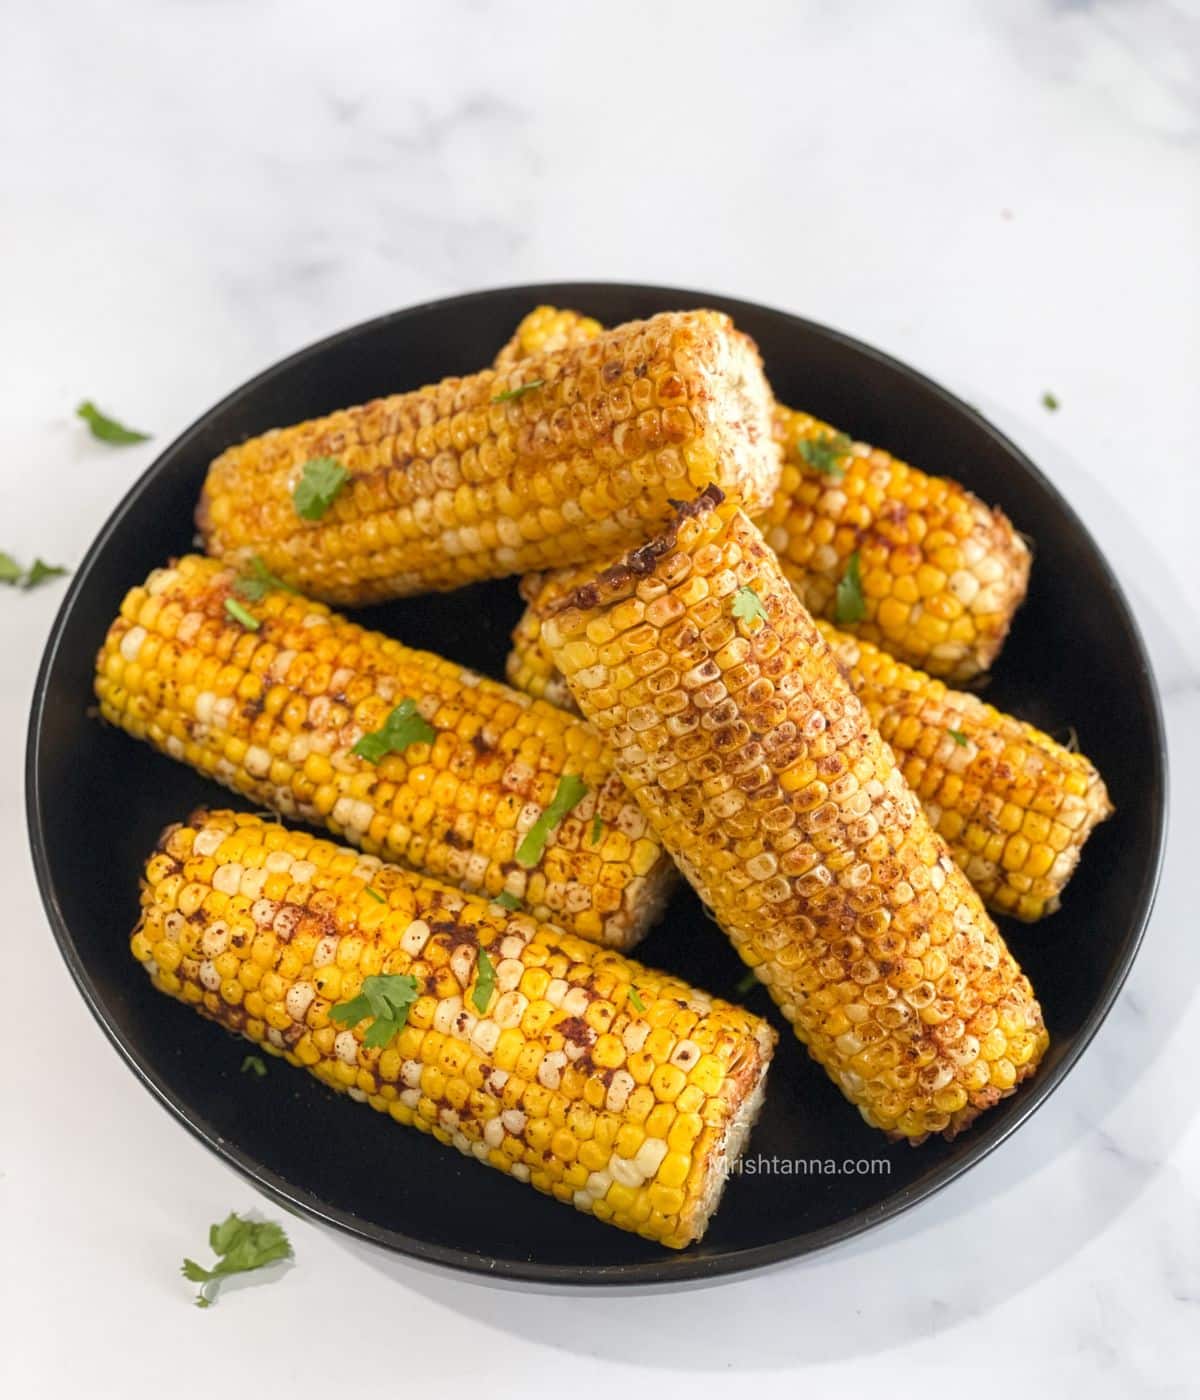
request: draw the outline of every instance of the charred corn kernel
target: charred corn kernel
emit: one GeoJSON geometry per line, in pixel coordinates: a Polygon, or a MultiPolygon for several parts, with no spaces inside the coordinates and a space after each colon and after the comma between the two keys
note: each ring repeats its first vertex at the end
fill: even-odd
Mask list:
{"type": "MultiPolygon", "coordinates": [[[[1048,1042],[1039,1004],[983,905],[929,823],[819,630],[792,591],[773,552],[750,520],[712,488],[681,510],[667,533],[546,605],[544,635],[582,710],[611,744],[620,770],[651,824],[737,947],[752,963],[801,1040],[870,1124],[914,1140],[939,1131],[952,1136],[1034,1070],[1048,1042]],[[647,647],[659,655],[658,669],[635,675],[625,660],[648,645],[638,625],[601,647],[573,647],[633,598],[647,604],[679,599],[678,620],[656,630],[647,647]],[[934,988],[904,992],[896,982],[932,946],[943,953],[946,966],[934,988]],[[984,1028],[1003,1030],[1007,1043],[980,1085],[972,1076],[984,1028]],[[734,620],[732,600],[739,588],[752,589],[766,616],[734,620]],[[900,1066],[937,1066],[931,1079],[898,1077],[900,1066]],[[651,700],[679,695],[682,707],[668,718],[651,700]],[[804,776],[797,786],[782,781],[788,773],[804,776]],[[1014,1065],[1011,1084],[997,1065],[1014,1065]]],[[[681,1042],[651,1072],[648,1085],[660,1103],[676,1099],[688,1068],[704,1063],[696,1043],[681,1042]]]]}
{"type": "Polygon", "coordinates": [[[781,453],[772,433],[772,401],[755,345],[722,314],[705,310],[666,313],[618,328],[572,350],[531,354],[498,373],[490,369],[272,432],[227,449],[210,467],[196,515],[207,552],[243,562],[256,553],[273,573],[314,596],[353,606],[537,568],[573,563],[635,544],[670,514],[670,501],[714,481],[763,510],[778,485],[781,453]],[[292,495],[308,461],[331,458],[350,476],[318,520],[303,519],[292,495]]]}
{"type": "MultiPolygon", "coordinates": [[[[156,986],[325,1081],[461,1150],[582,1209],[676,1248],[699,1239],[716,1207],[726,1174],[739,1155],[759,1106],[776,1035],[764,1020],[593,944],[395,866],[373,863],[315,836],[274,826],[273,853],[290,862],[292,882],[285,901],[259,899],[251,906],[257,937],[230,942],[228,954],[239,965],[261,964],[263,946],[270,947],[273,990],[264,1021],[208,992],[201,963],[177,975],[164,972],[182,892],[172,873],[203,849],[213,886],[240,863],[245,839],[263,840],[269,825],[252,814],[200,811],[166,830],[146,866],[141,917],[130,946],[156,986]],[[568,1005],[557,1007],[546,1030],[531,1038],[512,1026],[491,1037],[496,1021],[464,1011],[481,948],[516,981],[552,962],[583,1006],[603,1001],[612,986],[636,984],[647,1009],[687,1007],[695,1020],[694,1034],[730,1045],[733,1052],[722,1080],[704,1098],[699,1129],[674,1133],[672,1150],[613,1100],[612,1089],[624,1069],[598,1066],[591,1057],[600,1044],[621,1050],[625,1032],[642,1023],[627,1008],[615,1013],[612,1032],[597,1033],[568,1005]],[[335,973],[357,991],[368,973],[409,976],[426,985],[435,964],[451,971],[450,987],[413,1005],[407,1023],[381,1051],[363,1044],[372,1021],[339,1028],[331,1040],[305,1030],[292,1013],[312,1006],[312,991],[324,974],[335,973]],[[364,928],[365,905],[350,897],[369,883],[416,929],[415,952],[364,928]],[[303,961],[286,975],[279,970],[307,920],[322,932],[303,961]],[[527,1061],[525,1076],[507,1075],[500,1059],[527,1061]],[[419,1022],[415,1012],[422,1002],[432,1002],[433,1014],[419,1022]],[[599,1089],[602,1111],[588,1104],[586,1089],[599,1089]]],[[[667,1035],[659,1040],[660,1069],[672,1071],[682,1043],[667,1035]]],[[[675,1109],[646,1089],[656,1128],[675,1118],[675,1109]]],[[[198,935],[222,937],[220,921],[206,917],[198,935]]]]}
{"type": "MultiPolygon", "coordinates": [[[[598,735],[586,724],[450,662],[366,630],[297,595],[275,590],[250,606],[260,626],[249,632],[224,609],[237,575],[213,561],[191,555],[129,592],[98,657],[95,684],[103,717],[281,815],[321,824],[354,844],[471,889],[497,895],[520,869],[527,912],[614,947],[630,947],[658,913],[674,876],[673,868],[622,784],[598,735]],[[360,736],[381,730],[391,711],[410,698],[436,737],[385,755],[378,766],[351,752],[360,736]],[[573,812],[550,833],[534,866],[517,865],[516,849],[567,774],[579,775],[588,790],[573,812]],[[639,835],[632,847],[600,850],[589,845],[592,814],[598,810],[609,824],[639,835]],[[259,674],[284,693],[271,712],[258,701],[238,701],[240,683],[259,674]],[[331,803],[317,804],[307,770],[315,754],[330,779],[331,803]],[[251,757],[257,750],[276,755],[266,767],[251,757]],[[191,662],[194,681],[179,681],[184,662],[191,662]]],[[[201,882],[203,858],[183,875],[178,909],[189,918],[206,898],[284,899],[292,877],[284,853],[265,842],[260,865],[223,873],[218,890],[201,882]]],[[[385,924],[385,910],[369,896],[355,895],[365,928],[385,924]]]]}
{"type": "MultiPolygon", "coordinates": [[[[921,802],[928,820],[946,841],[953,857],[992,910],[1030,922],[1055,912],[1092,830],[1113,811],[1102,777],[1087,757],[1067,748],[1033,726],[897,660],[886,651],[818,619],[816,628],[847,672],[852,687],[882,735],[892,746],[904,777],[921,802]],[[1025,842],[1004,841],[999,834],[1019,832],[1025,842]]],[[[507,667],[509,680],[532,695],[579,713],[541,633],[541,609],[595,572],[577,569],[525,577],[520,587],[529,604],[515,630],[507,667]]],[[[596,679],[589,669],[592,642],[581,650],[569,643],[564,653],[590,686],[596,679]]],[[[802,765],[779,776],[785,790],[813,789],[811,768],[802,765]]]]}
{"type": "MultiPolygon", "coordinates": [[[[779,488],[759,525],[805,605],[815,616],[836,620],[836,592],[855,551],[859,556],[866,616],[848,630],[934,675],[963,682],[988,668],[998,653],[1028,584],[1030,550],[1005,516],[950,479],[930,476],[878,448],[854,441],[810,414],[776,405],[773,430],[785,457],[779,488]]],[[[498,368],[523,353],[561,352],[587,344],[603,332],[598,322],[569,310],[543,306],[528,314],[496,360],[498,368]]],[[[510,674],[513,683],[536,694],[543,693],[510,674]]]]}

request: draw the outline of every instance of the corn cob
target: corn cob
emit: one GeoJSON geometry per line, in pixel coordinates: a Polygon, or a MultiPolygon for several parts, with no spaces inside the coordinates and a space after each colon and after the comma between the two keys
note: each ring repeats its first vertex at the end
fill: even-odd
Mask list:
{"type": "MultiPolygon", "coordinates": [[[[777,404],[773,430],[785,454],[780,488],[759,524],[806,608],[934,675],[964,682],[987,670],[998,653],[1027,587],[1031,553],[1002,511],[988,506],[950,479],[929,476],[881,450],[851,439],[813,416],[777,404]],[[838,615],[837,591],[850,566],[855,555],[861,580],[860,620],[838,615]]],[[[600,332],[600,323],[571,311],[539,306],[524,319],[496,362],[509,363],[518,354],[559,352],[583,344],[600,332]]]]}
{"type": "Polygon", "coordinates": [[[953,690],[865,641],[841,633],[826,623],[816,624],[883,737],[892,747],[905,779],[923,805],[927,817],[982,898],[993,910],[1030,923],[1056,911],[1090,833],[1114,811],[1101,775],[1087,757],[1062,745],[1034,726],[1002,712],[972,694],[953,690]]]}
{"type": "Polygon", "coordinates": [[[491,370],[380,400],[250,440],[223,453],[210,467],[196,518],[208,552],[243,564],[253,553],[286,582],[331,602],[352,606],[537,568],[578,562],[637,543],[670,514],[670,498],[693,494],[711,480],[763,510],[779,484],[780,450],[773,438],[770,395],[755,346],[718,312],[667,313],[616,329],[575,350],[531,356],[499,374],[491,370]],[[351,474],[318,519],[302,519],[293,496],[311,463],[323,461],[351,474]]]}
{"type": "MultiPolygon", "coordinates": [[[[1033,726],[900,662],[881,649],[817,620],[818,630],[846,671],[851,685],[898,759],[903,775],[921,801],[929,822],[946,841],[952,855],[991,910],[1032,922],[1056,911],[1090,833],[1113,811],[1102,776],[1084,755],[1070,750],[1033,726]]],[[[530,605],[515,628],[506,670],[511,685],[575,713],[579,712],[542,638],[539,595],[547,601],[584,581],[595,571],[578,568],[547,575],[526,575],[520,587],[530,605]]]]}
{"type": "Polygon", "coordinates": [[[202,811],[167,829],[147,863],[132,951],[160,990],[349,1095],[584,1212],[667,1246],[680,1249],[702,1236],[758,1110],[776,1035],[760,1018],[607,950],[370,857],[243,813],[202,811]],[[366,977],[410,977],[408,1017],[382,1048],[367,1039],[373,1020],[352,1025],[335,1010],[359,996],[366,977]]]}
{"type": "Polygon", "coordinates": [[[673,528],[547,607],[543,633],[581,709],[611,743],[619,770],[670,852],[811,1052],[871,1125],[914,1141],[936,1131],[952,1136],[1033,1072],[1048,1042],[1038,1002],[980,901],[928,822],[826,643],[785,579],[774,554],[743,512],[720,506],[720,493],[712,488],[680,511],[673,528]]]}
{"type": "Polygon", "coordinates": [[[279,814],[322,825],[354,844],[485,895],[515,897],[535,917],[612,946],[631,947],[657,915],[675,876],[672,865],[617,776],[597,733],[581,721],[429,653],[411,650],[290,592],[272,588],[251,604],[239,602],[237,574],[214,561],[191,555],[129,592],[97,658],[96,689],[103,718],[279,814]],[[568,774],[581,778],[587,792],[533,853],[521,849],[568,774]],[[383,734],[406,702],[416,702],[406,748],[386,753],[376,763],[351,751],[368,734],[383,734]],[[603,823],[601,840],[592,839],[595,817],[603,823]]]}

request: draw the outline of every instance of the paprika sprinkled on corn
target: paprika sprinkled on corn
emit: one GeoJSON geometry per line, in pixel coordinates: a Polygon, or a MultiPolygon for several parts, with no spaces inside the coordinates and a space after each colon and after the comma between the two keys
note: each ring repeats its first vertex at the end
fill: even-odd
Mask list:
{"type": "Polygon", "coordinates": [[[1040,1006],[982,903],[931,827],[859,698],[756,527],[713,488],[680,510],[672,528],[545,607],[543,634],[581,709],[610,743],[619,770],[665,845],[813,1055],[869,1123],[916,1142],[933,1132],[953,1136],[1033,1073],[1048,1043],[1040,1006]],[[732,600],[741,587],[752,587],[768,617],[751,622],[733,617],[732,600]]]}
{"type": "Polygon", "coordinates": [[[361,627],[294,593],[270,589],[254,606],[259,628],[250,632],[224,610],[237,573],[212,560],[189,555],[129,592],[98,656],[95,685],[102,717],[265,807],[327,828],[356,845],[492,897],[507,891],[534,915],[585,937],[620,947],[632,946],[656,916],[674,879],[673,867],[618,777],[596,732],[579,720],[445,660],[361,627]],[[516,855],[567,775],[576,775],[587,794],[537,842],[536,855],[522,863],[516,855]],[[587,839],[596,813],[611,835],[598,846],[587,839]]]}
{"type": "MultiPolygon", "coordinates": [[[[851,685],[884,738],[891,744],[904,776],[955,859],[990,909],[1029,922],[1055,913],[1091,832],[1114,811],[1102,777],[1088,758],[1031,725],[895,659],[884,650],[818,619],[817,629],[845,669],[851,685]]],[[[530,604],[516,626],[506,668],[511,685],[577,714],[577,707],[542,638],[538,599],[563,594],[595,571],[576,569],[525,577],[520,588],[530,604]]],[[[739,616],[738,595],[734,595],[733,616],[739,616]]]]}
{"type": "Polygon", "coordinates": [[[587,942],[332,842],[239,813],[202,811],[166,830],[145,868],[139,921],[130,946],[158,989],[351,1097],[586,1213],[669,1247],[682,1248],[702,1236],[760,1105],[776,1033],[755,1015],[587,942]],[[416,987],[400,1024],[372,1036],[373,1018],[347,1026],[370,979],[416,987]],[[365,896],[371,888],[385,896],[383,905],[365,896]]]}
{"type": "Polygon", "coordinates": [[[694,494],[711,480],[763,510],[778,485],[781,453],[772,433],[772,399],[755,345],[720,312],[668,312],[618,328],[576,348],[527,357],[500,372],[490,369],[271,432],[230,448],[211,464],[196,515],[207,552],[239,562],[255,554],[271,572],[315,597],[352,606],[532,569],[574,563],[635,544],[670,515],[670,499],[694,494]],[[323,463],[329,486],[310,509],[308,479],[313,463],[323,463]]]}
{"type": "MultiPolygon", "coordinates": [[[[998,653],[1028,584],[1030,549],[1005,516],[950,479],[931,476],[877,448],[856,441],[812,415],[777,404],[773,429],[785,456],[782,477],[771,504],[761,517],[749,506],[804,604],[816,616],[834,620],[839,588],[856,553],[862,575],[861,605],[841,614],[857,636],[878,643],[894,655],[939,676],[964,682],[988,668],[998,653]]],[[[495,363],[508,366],[527,354],[559,352],[588,343],[603,331],[599,323],[574,311],[542,306],[527,315],[495,363]]]]}

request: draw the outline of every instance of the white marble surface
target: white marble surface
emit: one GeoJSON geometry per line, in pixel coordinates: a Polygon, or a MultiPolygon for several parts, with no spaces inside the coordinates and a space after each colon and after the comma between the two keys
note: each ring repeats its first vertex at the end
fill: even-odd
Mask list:
{"type": "Polygon", "coordinates": [[[1121,1004],[1069,1082],[1013,1141],[938,1198],[849,1247],[718,1288],[650,1298],[530,1296],[420,1269],[291,1219],[298,1263],[269,1287],[252,1281],[205,1314],[192,1308],[177,1263],[230,1208],[271,1207],[167,1118],[117,1060],[75,993],[50,939],[27,858],[19,775],[32,674],[62,586],[0,598],[4,854],[2,1222],[0,1390],[20,1396],[177,1394],[388,1391],[516,1394],[551,1385],[581,1397],[667,1385],[693,1394],[912,1393],[968,1382],[977,1395],[1194,1393],[1200,1366],[1200,1116],[1197,1110],[1200,678],[1196,385],[1200,380],[1200,15],[1194,6],[1136,3],[596,5],[213,3],[11,3],[4,7],[0,130],[0,548],[73,563],[156,445],[112,451],[89,441],[70,414],[83,395],[154,431],[160,445],[238,381],[309,340],[382,310],[477,286],[567,277],[673,281],[768,301],[843,328],[911,361],[982,406],[1055,477],[1110,553],[1148,630],[1168,710],[1174,771],[1171,849],[1155,921],[1121,1004]],[[1046,388],[1063,401],[1056,416],[1039,406],[1046,388]]]}

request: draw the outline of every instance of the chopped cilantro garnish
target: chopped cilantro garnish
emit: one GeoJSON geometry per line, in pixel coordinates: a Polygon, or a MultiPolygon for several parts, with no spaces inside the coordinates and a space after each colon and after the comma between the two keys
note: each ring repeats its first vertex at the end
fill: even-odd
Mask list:
{"type": "Polygon", "coordinates": [[[765,607],[756,591],[751,586],[743,586],[738,588],[734,596],[732,607],[732,614],[737,619],[745,621],[760,620],[766,622],[767,614],[765,607]]]}
{"type": "Polygon", "coordinates": [[[29,590],[52,578],[63,576],[69,572],[65,567],[48,565],[38,557],[26,571],[12,556],[0,552],[0,582],[29,590]]]}
{"type": "Polygon", "coordinates": [[[796,445],[798,452],[805,462],[817,472],[839,479],[844,475],[839,459],[851,450],[852,442],[845,434],[835,433],[834,435],[816,439],[803,439],[798,441],[796,445]]]}
{"type": "Polygon", "coordinates": [[[374,900],[381,903],[387,903],[386,897],[370,885],[364,887],[364,893],[374,900]]]}
{"type": "Polygon", "coordinates": [[[282,1227],[276,1223],[249,1221],[232,1212],[223,1223],[211,1227],[209,1234],[210,1247],[221,1259],[212,1269],[206,1269],[187,1257],[183,1261],[182,1274],[190,1281],[201,1285],[196,1300],[197,1305],[206,1308],[212,1304],[219,1280],[232,1274],[256,1270],[272,1263],[292,1257],[292,1248],[282,1227]]]}
{"type": "Polygon", "coordinates": [[[382,1049],[404,1028],[410,1008],[419,997],[418,979],[408,974],[377,974],[365,978],[359,995],[350,1001],[333,1006],[329,1014],[332,1019],[352,1028],[368,1017],[375,1018],[362,1039],[365,1047],[382,1049]]]}
{"type": "Polygon", "coordinates": [[[955,729],[948,729],[948,735],[952,738],[956,745],[966,747],[968,742],[966,735],[962,731],[955,729]]]}
{"type": "Polygon", "coordinates": [[[639,992],[636,986],[631,985],[629,989],[628,998],[630,1002],[637,1012],[644,1014],[646,1009],[639,992]]]}
{"type": "Polygon", "coordinates": [[[265,1077],[267,1073],[267,1067],[264,1061],[259,1055],[249,1054],[244,1057],[240,1067],[242,1073],[251,1073],[257,1078],[265,1077]]]}
{"type": "Polygon", "coordinates": [[[1043,406],[1049,411],[1053,412],[1058,410],[1060,406],[1060,402],[1056,396],[1050,390],[1043,393],[1041,401],[1043,406]]]}
{"type": "Polygon", "coordinates": [[[113,445],[129,445],[149,440],[150,435],[126,427],[116,420],[104,414],[90,401],[83,401],[77,406],[76,415],[86,423],[93,437],[113,445]]]}
{"type": "Polygon", "coordinates": [[[591,839],[590,844],[594,845],[599,843],[603,830],[603,821],[598,811],[594,814],[591,831],[591,839]]]}
{"type": "Polygon", "coordinates": [[[226,597],[224,605],[226,612],[246,629],[250,631],[258,631],[262,624],[240,603],[232,597],[226,597]]]}
{"type": "Polygon", "coordinates": [[[493,403],[507,402],[517,399],[534,390],[544,386],[546,381],[542,379],[535,379],[519,386],[503,391],[492,398],[493,403]]]}
{"type": "Polygon", "coordinates": [[[734,991],[736,996],[743,997],[749,994],[759,984],[759,980],[753,970],[743,976],[736,985],[734,991]]]}
{"type": "Polygon", "coordinates": [[[835,621],[839,624],[857,623],[866,617],[866,602],[862,587],[859,552],[855,550],[849,557],[846,569],[836,588],[835,613],[835,621]]]}
{"type": "Polygon", "coordinates": [[[472,993],[472,1002],[480,1015],[486,1014],[496,983],[496,975],[494,966],[486,951],[481,946],[478,950],[477,965],[477,978],[476,985],[472,993]]]}
{"type": "Polygon", "coordinates": [[[248,601],[260,601],[269,590],[278,589],[293,593],[297,591],[268,570],[261,558],[256,555],[251,559],[249,572],[238,577],[233,586],[233,590],[248,601]]]}
{"type": "Polygon", "coordinates": [[[553,829],[568,815],[587,793],[588,789],[582,778],[574,774],[565,774],[559,781],[554,797],[527,832],[516,851],[516,859],[522,864],[533,865],[541,858],[548,838],[553,829]]]}
{"type": "Polygon", "coordinates": [[[391,711],[380,730],[363,735],[350,750],[352,754],[362,757],[373,764],[378,764],[387,754],[402,752],[413,743],[432,743],[437,733],[418,711],[415,700],[407,698],[391,711]]]}
{"type": "Polygon", "coordinates": [[[515,911],[521,908],[521,900],[515,895],[509,891],[505,890],[496,896],[493,902],[510,911],[515,911]]]}
{"type": "Polygon", "coordinates": [[[349,478],[351,474],[332,457],[320,457],[308,460],[304,465],[301,476],[293,492],[293,501],[297,513],[306,520],[317,521],[322,518],[349,478]]]}

